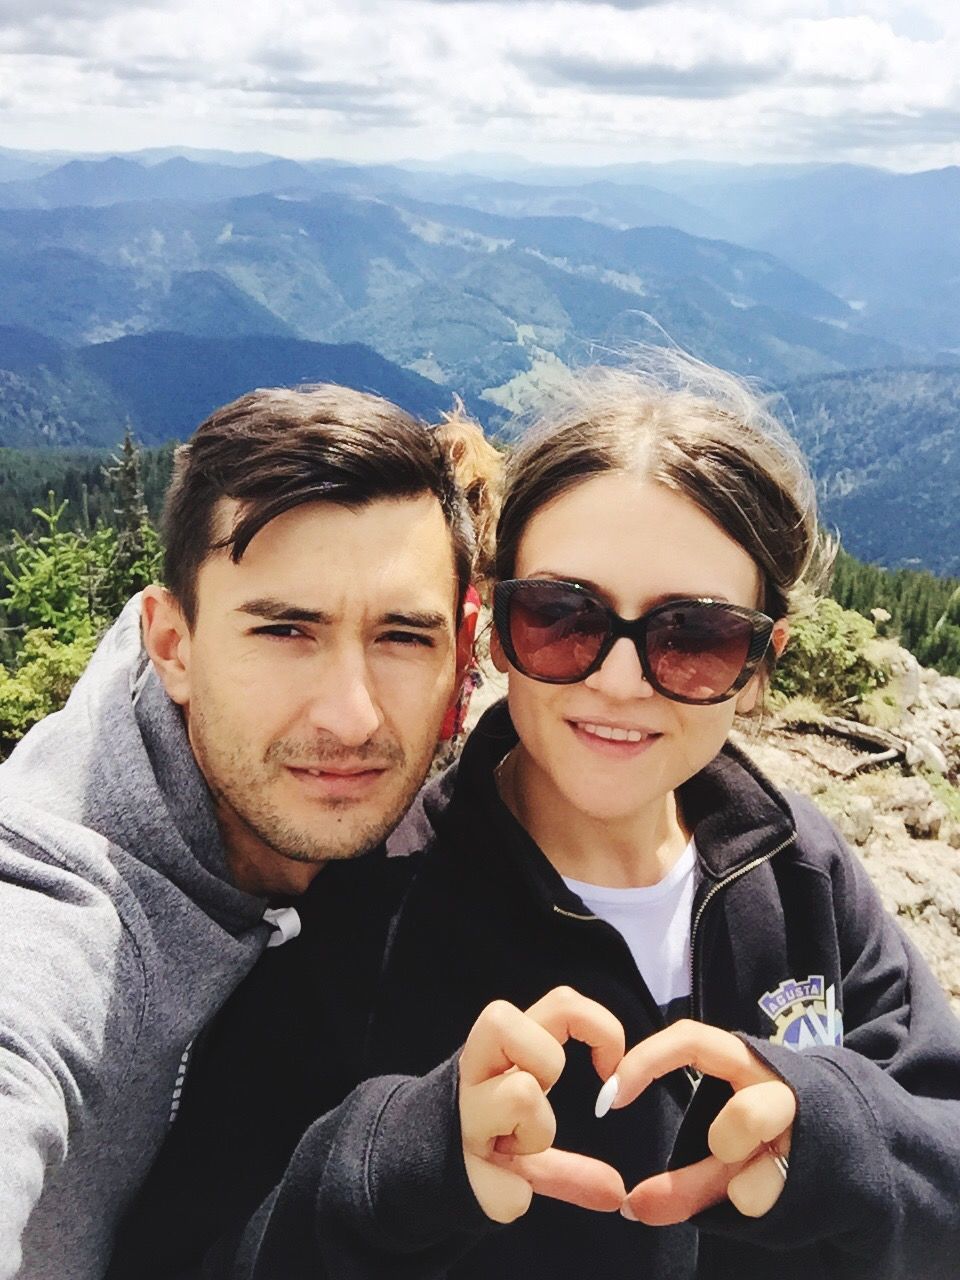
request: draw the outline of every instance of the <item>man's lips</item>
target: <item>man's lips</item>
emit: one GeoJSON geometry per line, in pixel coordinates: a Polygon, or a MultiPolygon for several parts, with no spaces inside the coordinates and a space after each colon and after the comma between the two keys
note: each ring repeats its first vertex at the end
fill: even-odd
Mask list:
{"type": "Polygon", "coordinates": [[[332,797],[343,797],[358,796],[375,786],[390,767],[384,764],[371,765],[365,762],[362,766],[326,765],[286,765],[285,767],[302,788],[312,795],[332,797]]]}
{"type": "Polygon", "coordinates": [[[301,773],[321,777],[341,777],[346,778],[360,776],[367,773],[383,773],[389,766],[385,764],[365,764],[356,766],[298,765],[287,764],[285,767],[296,773],[301,773]]]}

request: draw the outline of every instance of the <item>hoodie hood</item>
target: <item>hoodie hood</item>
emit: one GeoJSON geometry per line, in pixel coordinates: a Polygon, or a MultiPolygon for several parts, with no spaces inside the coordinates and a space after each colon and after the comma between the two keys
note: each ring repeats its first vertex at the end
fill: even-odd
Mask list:
{"type": "MultiPolygon", "coordinates": [[[[85,845],[78,832],[94,833],[169,880],[231,933],[248,927],[260,918],[265,902],[240,890],[231,883],[210,793],[195,761],[179,707],[170,700],[141,643],[141,597],[131,599],[101,643],[63,709],[34,726],[0,767],[0,820],[29,839],[83,856],[85,845]]],[[[88,857],[102,857],[102,843],[86,841],[88,857]]]]}

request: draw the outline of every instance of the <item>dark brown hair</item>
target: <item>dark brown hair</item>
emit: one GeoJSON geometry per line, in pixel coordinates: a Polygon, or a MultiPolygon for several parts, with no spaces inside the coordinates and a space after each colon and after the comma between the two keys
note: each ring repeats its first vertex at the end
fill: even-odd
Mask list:
{"type": "Polygon", "coordinates": [[[164,577],[191,627],[195,625],[198,605],[196,585],[199,568],[212,551],[227,548],[237,564],[258,532],[279,515],[303,504],[322,501],[358,508],[376,500],[433,494],[439,501],[450,532],[458,587],[457,608],[461,607],[473,564],[474,536],[468,510],[453,477],[453,470],[432,429],[381,397],[329,384],[299,388],[256,390],[215,411],[175,453],[173,478],[166,497],[163,520],[165,546],[164,577]],[[239,515],[227,536],[218,538],[218,505],[223,498],[239,502],[239,515]]]}
{"type": "Polygon", "coordinates": [[[632,472],[687,497],[750,555],[760,571],[763,586],[759,607],[775,620],[789,615],[801,588],[826,574],[832,549],[818,529],[814,488],[801,454],[761,399],[743,381],[678,352],[649,353],[646,366],[627,369],[596,368],[577,374],[569,393],[529,433],[509,461],[497,537],[496,575],[501,581],[514,575],[519,542],[531,518],[548,503],[594,476],[612,472],[632,472]]]}

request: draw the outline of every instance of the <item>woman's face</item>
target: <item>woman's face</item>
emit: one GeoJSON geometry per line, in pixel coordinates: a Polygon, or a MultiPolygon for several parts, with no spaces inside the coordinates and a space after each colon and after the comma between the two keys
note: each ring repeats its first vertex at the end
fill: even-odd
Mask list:
{"type": "MultiPolygon", "coordinates": [[[[550,685],[527,678],[510,667],[494,634],[491,650],[498,668],[509,672],[509,705],[524,756],[525,775],[540,799],[600,820],[619,823],[641,818],[718,754],[737,712],[752,709],[758,694],[758,676],[727,702],[706,706],[685,705],[665,698],[646,683],[634,644],[624,637],[616,642],[599,671],[576,685],[550,685]],[[639,741],[610,741],[609,729],[640,731],[639,741]]],[[[616,473],[591,478],[540,510],[529,522],[519,544],[514,576],[571,579],[590,589],[625,619],[633,619],[671,597],[706,597],[755,608],[760,597],[760,574],[752,558],[715,523],[686,498],[638,476],[616,473]]]]}

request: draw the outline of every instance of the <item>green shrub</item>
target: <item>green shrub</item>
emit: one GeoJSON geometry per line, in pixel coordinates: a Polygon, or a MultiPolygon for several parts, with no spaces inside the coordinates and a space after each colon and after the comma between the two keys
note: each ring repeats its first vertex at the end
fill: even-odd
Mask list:
{"type": "Polygon", "coordinates": [[[34,724],[48,714],[61,708],[90,658],[96,645],[97,635],[93,630],[66,643],[59,641],[53,629],[36,629],[26,632],[16,666],[12,671],[0,666],[0,744],[16,742],[34,724]]]}
{"type": "Polygon", "coordinates": [[[887,682],[888,672],[875,646],[876,634],[873,624],[858,613],[842,609],[836,601],[823,597],[791,621],[790,639],[785,652],[777,663],[771,685],[775,703],[794,698],[811,698],[830,709],[859,701],[887,682]]]}

